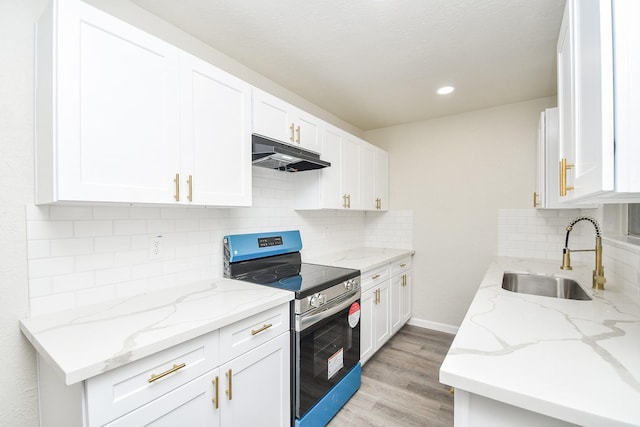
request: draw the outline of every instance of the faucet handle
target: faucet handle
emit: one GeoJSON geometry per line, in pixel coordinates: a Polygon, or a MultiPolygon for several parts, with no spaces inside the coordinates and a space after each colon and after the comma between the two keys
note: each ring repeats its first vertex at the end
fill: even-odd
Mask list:
{"type": "Polygon", "coordinates": [[[560,268],[563,270],[572,270],[571,262],[570,257],[570,249],[566,246],[563,250],[562,264],[560,268]]]}

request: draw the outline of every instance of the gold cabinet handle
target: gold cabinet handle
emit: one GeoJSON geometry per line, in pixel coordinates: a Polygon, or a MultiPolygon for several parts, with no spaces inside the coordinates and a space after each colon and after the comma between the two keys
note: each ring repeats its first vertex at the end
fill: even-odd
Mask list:
{"type": "Polygon", "coordinates": [[[176,172],[174,180],[175,186],[175,192],[174,197],[176,201],[180,201],[179,186],[180,188],[179,179],[179,174],[177,173],[176,172]]]}
{"type": "Polygon", "coordinates": [[[380,274],[375,274],[377,275],[372,276],[372,280],[374,280],[380,277],[380,274]]]}
{"type": "Polygon", "coordinates": [[[381,209],[381,198],[377,198],[375,201],[375,205],[376,209],[381,209]]]}
{"type": "Polygon", "coordinates": [[[538,207],[539,203],[538,202],[538,196],[537,192],[533,192],[533,206],[534,208],[538,207]]]}
{"type": "Polygon", "coordinates": [[[404,274],[402,276],[402,286],[405,287],[406,287],[407,283],[407,276],[408,275],[404,274]]]}
{"type": "Polygon", "coordinates": [[[289,126],[291,133],[290,140],[291,142],[295,142],[294,133],[294,123],[291,123],[290,128],[289,126]]]}
{"type": "Polygon", "coordinates": [[[343,208],[348,208],[347,199],[348,196],[345,194],[342,196],[343,200],[343,208]]]}
{"type": "Polygon", "coordinates": [[[219,378],[217,375],[212,381],[212,382],[214,386],[214,398],[212,399],[212,403],[214,403],[215,410],[219,408],[219,378]]]}
{"type": "Polygon", "coordinates": [[[297,136],[296,141],[299,145],[301,141],[300,134],[301,136],[300,130],[300,126],[297,126],[296,131],[297,136]]]}
{"type": "Polygon", "coordinates": [[[251,330],[251,335],[255,335],[268,329],[274,325],[271,323],[267,324],[265,324],[261,327],[257,329],[253,330],[251,330]]]}
{"type": "Polygon", "coordinates": [[[152,374],[150,378],[148,380],[149,384],[157,380],[175,372],[185,367],[186,366],[185,362],[180,364],[174,364],[173,367],[159,374],[152,374]]]}
{"type": "Polygon", "coordinates": [[[378,304],[380,303],[380,289],[376,289],[375,294],[375,303],[378,304]]]}
{"type": "Polygon", "coordinates": [[[573,186],[567,186],[567,169],[573,169],[575,165],[573,164],[568,164],[566,158],[562,158],[560,162],[560,196],[563,197],[567,195],[567,191],[575,190],[573,186]]]}
{"type": "Polygon", "coordinates": [[[188,190],[188,194],[187,198],[189,202],[192,202],[193,198],[193,180],[192,175],[189,175],[188,180],[187,178],[188,190]]]}
{"type": "Polygon", "coordinates": [[[402,268],[403,268],[408,264],[404,263],[401,263],[400,266],[402,268]]]}
{"type": "Polygon", "coordinates": [[[227,393],[228,400],[232,400],[232,371],[230,368],[226,373],[226,374],[228,381],[228,388],[226,391],[226,395],[227,393]]]}
{"type": "Polygon", "coordinates": [[[347,195],[347,202],[348,206],[346,207],[350,208],[351,207],[350,204],[350,195],[351,194],[347,195]]]}

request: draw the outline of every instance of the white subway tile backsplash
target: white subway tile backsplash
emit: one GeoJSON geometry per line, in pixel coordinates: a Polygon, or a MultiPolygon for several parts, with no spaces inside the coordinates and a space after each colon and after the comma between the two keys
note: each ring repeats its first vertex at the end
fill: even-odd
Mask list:
{"type": "Polygon", "coordinates": [[[27,220],[27,240],[48,239],[53,239],[70,238],[74,237],[73,230],[74,229],[72,221],[35,221],[27,220]]]}
{"type": "Polygon", "coordinates": [[[52,277],[57,275],[70,274],[74,272],[74,257],[49,257],[51,258],[35,259],[29,260],[29,279],[35,278],[52,277]]]}
{"type": "Polygon", "coordinates": [[[203,279],[222,276],[222,240],[224,235],[265,231],[299,229],[303,239],[303,257],[325,252],[365,246],[412,248],[413,215],[411,211],[372,213],[349,211],[294,211],[292,190],[294,175],[254,167],[253,208],[204,208],[127,206],[26,206],[29,263],[31,315],[35,316],[69,308],[127,297],[203,279]],[[150,239],[160,235],[163,248],[162,259],[154,260],[150,257],[150,239]]]}
{"type": "Polygon", "coordinates": [[[94,285],[94,272],[90,271],[90,272],[77,273],[66,275],[61,275],[53,277],[52,282],[52,293],[59,293],[68,292],[80,289],[85,289],[94,285]]]}
{"type": "Polygon", "coordinates": [[[51,256],[56,257],[76,255],[90,254],[94,252],[94,240],[90,238],[75,238],[73,239],[62,239],[52,240],[50,246],[51,256]]]}
{"type": "Polygon", "coordinates": [[[113,222],[113,235],[122,235],[143,234],[147,233],[147,221],[140,219],[132,219],[128,220],[117,220],[113,222]]]}
{"type": "Polygon", "coordinates": [[[46,258],[51,256],[50,244],[50,240],[32,240],[28,242],[28,253],[29,259],[46,258]]]}
{"type": "Polygon", "coordinates": [[[84,237],[107,236],[113,235],[113,222],[108,220],[95,220],[91,221],[78,221],[74,222],[74,237],[84,237]]]}
{"type": "Polygon", "coordinates": [[[29,280],[29,297],[31,298],[43,296],[48,295],[52,293],[52,279],[49,277],[42,278],[33,278],[29,280]]]}

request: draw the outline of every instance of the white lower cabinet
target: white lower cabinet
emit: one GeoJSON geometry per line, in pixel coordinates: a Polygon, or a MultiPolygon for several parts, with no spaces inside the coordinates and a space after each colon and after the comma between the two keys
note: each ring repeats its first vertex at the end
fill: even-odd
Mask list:
{"type": "Polygon", "coordinates": [[[106,425],[110,427],[145,426],[162,426],[171,427],[179,425],[194,426],[220,426],[219,408],[216,402],[216,382],[219,378],[218,370],[215,369],[167,394],[106,425]]]}
{"type": "Polygon", "coordinates": [[[220,420],[222,426],[272,426],[277,427],[290,425],[290,339],[288,334],[282,334],[276,338],[241,356],[224,365],[220,369],[220,379],[224,387],[224,392],[220,388],[220,420]]]}
{"type": "Polygon", "coordinates": [[[410,303],[411,287],[411,257],[407,257],[399,261],[392,263],[391,268],[390,296],[391,304],[390,316],[391,328],[391,334],[395,334],[408,320],[411,316],[411,307],[410,303]]]}
{"type": "Polygon", "coordinates": [[[411,267],[412,257],[408,256],[378,268],[362,272],[361,277],[361,287],[362,291],[361,300],[361,363],[363,364],[371,358],[389,339],[394,334],[404,326],[411,317],[411,267]]]}
{"type": "Polygon", "coordinates": [[[251,425],[280,426],[288,425],[290,421],[290,350],[289,307],[288,303],[255,315],[199,337],[70,386],[64,385],[61,377],[45,362],[39,359],[39,382],[42,426],[138,426],[142,425],[165,426],[247,426],[251,425]]]}

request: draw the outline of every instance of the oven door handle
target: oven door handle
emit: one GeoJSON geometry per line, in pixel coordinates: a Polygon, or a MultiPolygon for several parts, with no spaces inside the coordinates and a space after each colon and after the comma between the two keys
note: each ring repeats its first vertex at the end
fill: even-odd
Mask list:
{"type": "Polygon", "coordinates": [[[330,317],[349,307],[360,298],[360,292],[356,290],[350,297],[336,305],[331,305],[322,311],[308,315],[303,316],[301,315],[296,316],[296,331],[302,331],[329,317],[330,317]]]}

